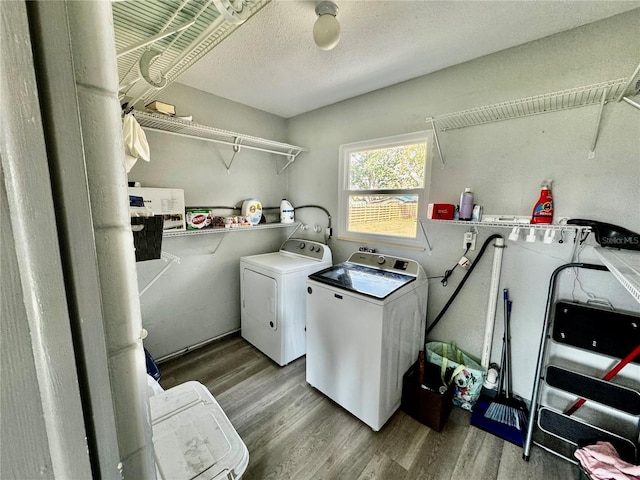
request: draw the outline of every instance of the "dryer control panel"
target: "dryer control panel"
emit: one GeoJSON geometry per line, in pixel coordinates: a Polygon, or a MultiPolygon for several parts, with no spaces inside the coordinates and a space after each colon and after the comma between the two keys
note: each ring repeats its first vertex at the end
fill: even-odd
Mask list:
{"type": "Polygon", "coordinates": [[[289,253],[303,256],[321,261],[332,260],[331,252],[328,246],[318,242],[302,239],[288,239],[281,247],[280,252],[285,253],[289,253]]]}

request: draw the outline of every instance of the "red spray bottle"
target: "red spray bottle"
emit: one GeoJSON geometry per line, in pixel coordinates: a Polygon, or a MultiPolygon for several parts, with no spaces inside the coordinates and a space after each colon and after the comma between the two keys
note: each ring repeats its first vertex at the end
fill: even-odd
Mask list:
{"type": "Polygon", "coordinates": [[[551,189],[552,180],[544,180],[541,185],[541,190],[540,197],[535,205],[533,210],[531,224],[551,224],[553,220],[553,199],[551,189]]]}

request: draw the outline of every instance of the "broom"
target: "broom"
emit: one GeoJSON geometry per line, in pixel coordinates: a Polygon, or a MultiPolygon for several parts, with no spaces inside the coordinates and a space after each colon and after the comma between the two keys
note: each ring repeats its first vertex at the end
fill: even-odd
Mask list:
{"type": "Polygon", "coordinates": [[[509,327],[512,307],[512,303],[509,299],[508,294],[508,289],[503,289],[504,307],[504,328],[503,351],[502,366],[500,384],[504,392],[499,395],[491,402],[484,415],[487,418],[494,421],[508,426],[523,431],[528,422],[528,413],[527,408],[524,402],[514,398],[511,394],[511,370],[510,347],[510,334],[509,327]]]}

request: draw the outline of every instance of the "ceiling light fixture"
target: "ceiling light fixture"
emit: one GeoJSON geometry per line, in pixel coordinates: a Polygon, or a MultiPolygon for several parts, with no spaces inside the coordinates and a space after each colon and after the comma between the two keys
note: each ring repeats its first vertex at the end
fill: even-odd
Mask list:
{"type": "Polygon", "coordinates": [[[313,34],[314,40],[318,47],[324,50],[331,50],[338,44],[340,37],[340,25],[336,17],[338,12],[338,8],[336,4],[330,1],[323,1],[316,5],[315,11],[318,16],[313,28],[313,34]]]}

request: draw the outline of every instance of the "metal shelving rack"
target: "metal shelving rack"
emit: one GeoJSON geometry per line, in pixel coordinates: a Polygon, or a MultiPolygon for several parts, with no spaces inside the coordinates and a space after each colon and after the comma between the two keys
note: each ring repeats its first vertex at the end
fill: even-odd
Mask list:
{"type": "Polygon", "coordinates": [[[218,143],[231,146],[234,152],[230,162],[226,166],[229,171],[236,153],[243,148],[274,154],[286,157],[287,163],[276,173],[281,174],[297,157],[300,153],[307,150],[306,148],[243,134],[220,129],[165,115],[138,111],[134,111],[135,118],[142,127],[148,130],[155,131],[218,143]]]}

